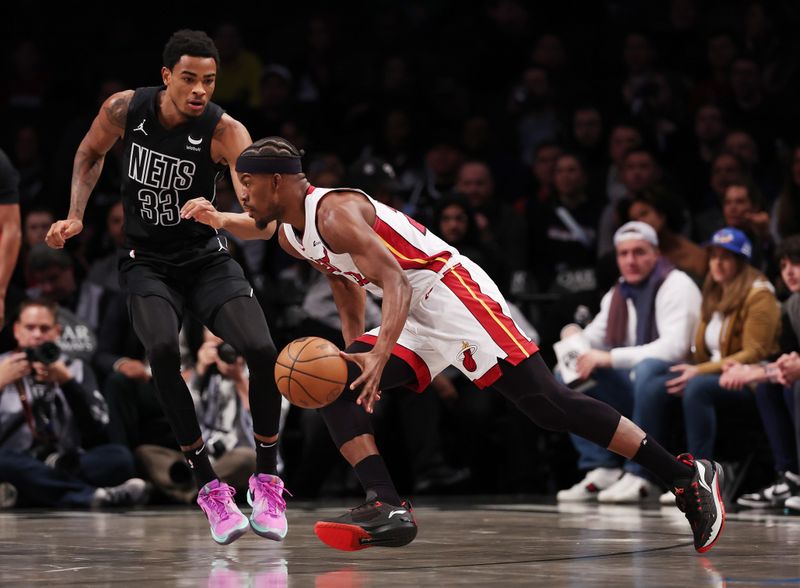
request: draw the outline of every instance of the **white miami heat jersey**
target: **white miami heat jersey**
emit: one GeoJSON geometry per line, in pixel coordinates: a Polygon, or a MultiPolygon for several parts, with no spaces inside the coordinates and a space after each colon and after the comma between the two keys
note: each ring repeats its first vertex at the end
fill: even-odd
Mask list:
{"type": "Polygon", "coordinates": [[[338,254],[329,250],[319,234],[316,221],[317,210],[320,200],[328,193],[335,190],[346,190],[363,194],[375,208],[376,216],[373,228],[386,248],[394,257],[405,273],[413,290],[411,302],[412,307],[420,300],[445,271],[459,262],[459,252],[416,221],[402,213],[373,199],[360,190],[344,189],[312,188],[305,198],[305,232],[299,238],[290,224],[283,224],[283,230],[290,244],[304,257],[322,267],[329,273],[342,276],[358,284],[377,296],[383,297],[382,289],[369,281],[362,275],[349,254],[338,254]]]}

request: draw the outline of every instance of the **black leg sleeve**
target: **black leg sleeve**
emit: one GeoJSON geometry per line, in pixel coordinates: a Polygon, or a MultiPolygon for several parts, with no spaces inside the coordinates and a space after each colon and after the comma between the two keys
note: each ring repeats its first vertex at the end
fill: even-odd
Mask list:
{"type": "Polygon", "coordinates": [[[178,336],[179,330],[179,319],[174,309],[168,301],[158,296],[144,296],[130,295],[130,312],[134,331],[144,346],[152,370],[153,378],[160,402],[179,444],[187,447],[201,437],[201,433],[191,395],[181,375],[180,368],[180,356],[178,336]]]}
{"type": "Polygon", "coordinates": [[[253,297],[237,297],[226,302],[215,315],[214,324],[209,326],[214,333],[232,346],[245,358],[250,374],[249,399],[255,434],[270,437],[278,434],[279,426],[281,398],[274,379],[274,370],[277,354],[262,308],[253,297]]]}
{"type": "Polygon", "coordinates": [[[604,403],[569,388],[558,382],[537,353],[515,366],[501,360],[500,364],[503,375],[494,385],[497,390],[513,403],[536,424],[548,430],[574,433],[604,447],[608,447],[618,426],[621,416],[616,410],[604,403]]]}

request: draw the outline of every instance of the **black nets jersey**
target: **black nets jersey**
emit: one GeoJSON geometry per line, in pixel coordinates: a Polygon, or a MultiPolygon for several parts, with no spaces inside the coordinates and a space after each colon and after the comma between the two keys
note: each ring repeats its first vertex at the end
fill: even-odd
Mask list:
{"type": "Polygon", "coordinates": [[[164,87],[137,88],[129,106],[124,137],[124,164],[122,190],[124,213],[124,226],[127,248],[171,255],[204,246],[216,233],[215,229],[191,219],[180,219],[180,209],[190,199],[203,196],[214,203],[216,181],[225,167],[212,161],[210,152],[213,133],[223,113],[218,105],[210,102],[202,115],[186,123],[170,129],[164,128],[157,117],[157,99],[164,87]]]}

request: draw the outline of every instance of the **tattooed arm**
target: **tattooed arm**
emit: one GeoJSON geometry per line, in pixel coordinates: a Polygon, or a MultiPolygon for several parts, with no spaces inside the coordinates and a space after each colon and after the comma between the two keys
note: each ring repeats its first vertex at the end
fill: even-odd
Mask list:
{"type": "Polygon", "coordinates": [[[97,182],[102,170],[105,155],[124,133],[128,110],[134,91],[128,90],[111,95],[103,104],[90,129],[80,144],[74,159],[71,187],[71,197],[70,208],[67,219],[56,221],[51,227],[46,237],[47,245],[56,248],[62,248],[66,240],[80,233],[83,227],[82,221],[88,199],[97,182]]]}

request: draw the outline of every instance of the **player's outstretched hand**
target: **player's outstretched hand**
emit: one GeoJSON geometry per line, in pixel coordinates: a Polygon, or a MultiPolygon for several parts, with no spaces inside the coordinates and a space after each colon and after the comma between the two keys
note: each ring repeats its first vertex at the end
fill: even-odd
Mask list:
{"type": "Polygon", "coordinates": [[[350,385],[350,390],[355,390],[362,386],[363,387],[355,403],[363,406],[366,412],[371,413],[373,412],[374,403],[380,399],[380,392],[379,388],[380,380],[387,359],[372,351],[365,353],[350,353],[340,352],[341,357],[358,365],[362,372],[360,376],[350,385]]]}
{"type": "Polygon", "coordinates": [[[45,242],[52,248],[60,249],[64,247],[66,240],[80,233],[83,228],[83,222],[77,219],[58,220],[52,224],[45,238],[45,242]]]}
{"type": "Polygon", "coordinates": [[[210,201],[203,197],[199,197],[190,200],[185,203],[180,212],[181,219],[193,219],[198,222],[208,225],[215,229],[220,229],[223,225],[223,215],[214,206],[210,201]]]}

